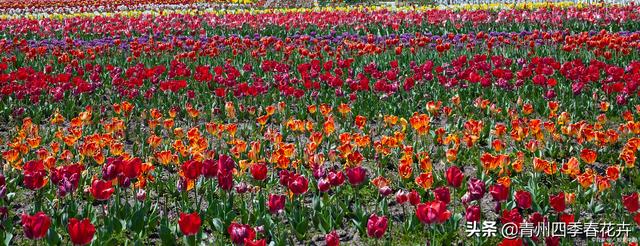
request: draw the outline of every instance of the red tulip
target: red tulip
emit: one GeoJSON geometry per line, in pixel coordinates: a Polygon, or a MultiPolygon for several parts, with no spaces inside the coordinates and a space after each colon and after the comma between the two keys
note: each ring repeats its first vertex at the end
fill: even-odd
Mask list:
{"type": "Polygon", "coordinates": [[[549,197],[549,201],[550,205],[554,210],[558,212],[562,212],[566,209],[565,196],[564,192],[561,192],[556,195],[550,195],[549,197]]]}
{"type": "Polygon", "coordinates": [[[465,214],[465,218],[467,222],[476,222],[480,220],[481,215],[481,211],[479,206],[478,205],[475,205],[467,207],[465,214]]]}
{"type": "Polygon", "coordinates": [[[126,177],[130,179],[132,179],[138,177],[142,172],[142,163],[141,159],[136,157],[129,160],[123,161],[122,166],[122,174],[126,177]]]}
{"type": "Polygon", "coordinates": [[[201,224],[201,219],[198,214],[197,212],[196,212],[188,214],[186,213],[180,213],[180,216],[178,221],[179,227],[181,231],[184,235],[189,236],[197,234],[199,232],[201,224]]]}
{"type": "Polygon", "coordinates": [[[522,223],[523,219],[517,208],[514,208],[510,210],[503,210],[502,213],[501,222],[502,224],[513,223],[517,225],[521,225],[519,224],[522,223]]]}
{"type": "Polygon", "coordinates": [[[289,178],[288,188],[292,191],[291,192],[297,195],[305,193],[308,189],[308,181],[304,176],[297,174],[291,174],[289,178]]]}
{"type": "Polygon", "coordinates": [[[622,197],[622,201],[624,206],[628,212],[633,213],[639,210],[639,197],[638,192],[634,192],[634,193],[625,196],[624,194],[622,197]]]}
{"type": "Polygon", "coordinates": [[[431,224],[436,223],[438,224],[443,223],[449,219],[451,215],[450,211],[446,209],[446,205],[444,202],[435,200],[437,201],[428,202],[417,205],[416,210],[416,214],[418,218],[422,223],[427,224],[431,224]]]}
{"type": "Polygon", "coordinates": [[[633,218],[635,222],[639,225],[640,225],[640,213],[638,213],[633,217],[635,218],[633,218]]]}
{"type": "Polygon", "coordinates": [[[325,178],[320,178],[322,179],[318,180],[317,187],[320,192],[326,192],[330,190],[331,186],[330,182],[325,178]]]}
{"type": "Polygon", "coordinates": [[[86,245],[90,243],[93,239],[94,235],[96,231],[94,225],[87,219],[79,220],[75,218],[70,218],[68,224],[67,228],[72,242],[76,245],[86,245]]]}
{"type": "Polygon", "coordinates": [[[401,205],[408,201],[408,193],[404,191],[400,190],[396,193],[396,202],[401,205]]]}
{"type": "Polygon", "coordinates": [[[558,221],[563,222],[566,224],[568,224],[575,221],[575,215],[571,214],[561,213],[563,214],[559,214],[558,221]]]}
{"type": "Polygon", "coordinates": [[[515,201],[518,207],[519,207],[522,209],[527,209],[531,207],[532,203],[532,198],[530,193],[526,191],[522,190],[520,190],[515,193],[515,201]]]}
{"type": "Polygon", "coordinates": [[[215,162],[217,161],[211,159],[207,159],[202,162],[201,172],[204,177],[209,178],[213,178],[217,176],[218,168],[218,162],[215,162]]]}
{"type": "Polygon", "coordinates": [[[23,182],[26,188],[33,190],[38,190],[44,187],[48,183],[48,179],[46,177],[46,173],[44,165],[42,161],[38,160],[39,161],[30,161],[26,163],[23,168],[24,175],[23,182]]]}
{"type": "Polygon", "coordinates": [[[439,187],[433,190],[435,197],[436,200],[444,202],[446,204],[448,204],[450,201],[450,192],[448,188],[446,187],[439,187]]]}
{"type": "Polygon", "coordinates": [[[180,168],[182,175],[189,180],[195,180],[201,175],[202,171],[202,162],[194,160],[188,160],[182,164],[180,168]]]}
{"type": "Polygon", "coordinates": [[[534,225],[534,227],[539,225],[547,220],[543,215],[538,212],[535,212],[531,214],[529,218],[529,222],[534,225]]]}
{"type": "Polygon", "coordinates": [[[221,189],[226,191],[230,191],[233,188],[234,184],[233,173],[229,171],[230,172],[218,172],[217,176],[218,186],[221,189]]]}
{"type": "Polygon", "coordinates": [[[39,212],[33,215],[23,214],[21,217],[21,225],[22,223],[24,233],[27,238],[36,240],[45,237],[48,230],[51,224],[50,218],[43,212],[39,212]]]}
{"type": "Polygon", "coordinates": [[[384,216],[377,216],[376,214],[372,214],[369,218],[368,220],[367,227],[367,233],[369,237],[377,238],[381,238],[385,233],[387,229],[388,225],[388,219],[384,216]]]}
{"type": "Polygon", "coordinates": [[[480,199],[484,196],[485,190],[485,184],[483,181],[476,178],[471,178],[468,182],[468,192],[467,192],[469,201],[472,201],[480,199]]]}
{"type": "Polygon", "coordinates": [[[507,187],[500,183],[499,183],[492,185],[489,190],[490,190],[490,193],[494,200],[495,201],[499,202],[506,201],[508,197],[509,193],[509,191],[507,187]]]}
{"type": "Polygon", "coordinates": [[[327,246],[339,246],[340,244],[340,238],[336,231],[329,232],[331,233],[325,235],[325,242],[327,246]]]}
{"type": "Polygon", "coordinates": [[[267,176],[267,166],[263,163],[255,163],[257,164],[253,164],[250,169],[250,172],[253,178],[259,181],[265,180],[267,176]]]}
{"type": "Polygon", "coordinates": [[[280,185],[284,186],[288,186],[289,180],[292,173],[291,173],[287,170],[282,170],[278,172],[279,180],[280,185]]]}
{"type": "Polygon", "coordinates": [[[256,234],[255,230],[250,226],[245,224],[241,224],[234,222],[232,222],[228,228],[228,232],[231,238],[231,241],[235,244],[240,244],[244,243],[246,239],[252,240],[255,238],[256,234]]]}
{"type": "Polygon", "coordinates": [[[419,193],[415,190],[411,190],[413,191],[409,192],[408,197],[410,203],[415,206],[416,205],[418,205],[421,201],[421,197],[419,193]]]}
{"type": "Polygon", "coordinates": [[[280,195],[270,194],[269,197],[268,202],[269,212],[273,214],[279,212],[283,210],[285,205],[286,197],[285,195],[280,195]]]}
{"type": "Polygon", "coordinates": [[[353,168],[348,168],[346,171],[348,180],[350,184],[356,186],[362,184],[365,180],[367,175],[366,168],[365,170],[362,166],[358,166],[353,168]]]}
{"type": "Polygon", "coordinates": [[[101,201],[108,200],[115,190],[112,186],[112,182],[110,181],[105,181],[97,179],[93,179],[90,189],[90,192],[95,199],[101,201]]]}
{"type": "Polygon", "coordinates": [[[456,188],[460,187],[464,178],[464,175],[460,169],[456,166],[450,166],[446,171],[446,175],[447,183],[451,186],[456,188]]]}
{"type": "Polygon", "coordinates": [[[339,186],[343,184],[345,180],[345,178],[343,172],[337,171],[332,171],[328,173],[327,177],[332,186],[339,186]]]}

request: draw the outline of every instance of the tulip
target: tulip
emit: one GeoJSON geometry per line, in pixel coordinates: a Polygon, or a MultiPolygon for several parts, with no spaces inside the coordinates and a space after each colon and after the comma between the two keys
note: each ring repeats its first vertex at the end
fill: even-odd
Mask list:
{"type": "Polygon", "coordinates": [[[346,171],[348,180],[351,185],[356,186],[361,184],[365,181],[367,174],[366,169],[360,166],[359,166],[352,168],[348,168],[346,171]]]}
{"type": "Polygon", "coordinates": [[[446,177],[448,185],[453,186],[451,187],[459,188],[461,185],[464,178],[464,175],[460,169],[456,166],[450,166],[446,171],[446,177]]]}
{"type": "Polygon", "coordinates": [[[45,237],[49,228],[51,224],[50,218],[43,212],[39,212],[33,215],[23,214],[21,217],[21,222],[25,236],[30,239],[37,240],[45,237]]]}
{"type": "Polygon", "coordinates": [[[526,191],[522,190],[520,190],[515,193],[515,200],[518,207],[522,209],[527,209],[531,207],[532,203],[532,197],[530,193],[526,191]]]}
{"type": "Polygon", "coordinates": [[[249,191],[249,187],[247,183],[243,182],[242,182],[235,186],[236,193],[243,194],[249,191]]]}
{"type": "Polygon", "coordinates": [[[385,233],[387,229],[388,225],[388,219],[384,216],[378,216],[375,214],[371,214],[371,215],[368,220],[367,225],[367,233],[369,237],[376,238],[381,238],[385,233]]]}
{"type": "Polygon", "coordinates": [[[189,236],[197,234],[199,232],[201,224],[201,219],[198,214],[197,212],[196,212],[188,214],[186,213],[180,213],[179,219],[178,222],[180,230],[185,236],[189,236]]]}
{"type": "Polygon", "coordinates": [[[421,197],[419,193],[415,190],[413,190],[408,194],[409,202],[414,206],[420,203],[421,201],[421,197]]]}
{"type": "Polygon", "coordinates": [[[465,214],[465,220],[468,222],[476,222],[480,220],[481,214],[481,210],[479,206],[478,205],[475,205],[467,207],[465,214]]]}
{"type": "Polygon", "coordinates": [[[485,184],[484,182],[480,180],[475,178],[471,178],[468,183],[468,192],[470,201],[472,201],[480,199],[484,196],[485,190],[485,184]]]}
{"type": "Polygon", "coordinates": [[[288,186],[289,180],[291,175],[289,171],[285,170],[282,170],[278,172],[279,180],[280,185],[284,186],[288,186]]]}
{"type": "Polygon", "coordinates": [[[218,168],[217,162],[213,160],[209,159],[207,160],[203,160],[201,169],[202,168],[201,172],[204,177],[209,178],[213,178],[217,176],[218,168]]]}
{"type": "Polygon", "coordinates": [[[256,234],[255,230],[250,226],[245,224],[240,224],[236,222],[232,222],[228,228],[227,232],[228,232],[231,238],[231,241],[235,244],[240,244],[244,243],[246,239],[251,240],[255,238],[256,234]]]}
{"type": "Polygon", "coordinates": [[[503,210],[502,213],[501,219],[500,219],[502,224],[512,223],[516,223],[514,224],[519,225],[523,220],[523,219],[517,208],[514,208],[510,210],[503,210]]]}
{"type": "Polygon", "coordinates": [[[561,213],[560,215],[559,213],[558,220],[560,222],[565,222],[563,223],[568,224],[575,221],[575,215],[571,214],[561,213]]]}
{"type": "Polygon", "coordinates": [[[425,224],[431,224],[435,223],[439,224],[443,223],[449,219],[452,213],[446,208],[446,203],[437,200],[435,201],[418,204],[416,208],[416,215],[421,222],[425,224]]]}
{"type": "Polygon", "coordinates": [[[286,196],[284,195],[280,195],[270,194],[269,197],[267,204],[269,209],[269,212],[273,214],[277,213],[283,210],[285,206],[286,196]]]}
{"type": "Polygon", "coordinates": [[[345,178],[343,172],[337,171],[331,171],[327,176],[328,179],[332,186],[339,186],[343,184],[345,180],[345,178]]]}
{"type": "Polygon", "coordinates": [[[114,192],[115,190],[112,186],[112,182],[110,181],[103,181],[98,179],[94,179],[92,182],[90,189],[90,192],[95,199],[99,201],[101,201],[108,200],[114,192]]]}
{"type": "Polygon", "coordinates": [[[251,166],[250,171],[251,174],[254,179],[260,181],[265,180],[267,176],[267,166],[263,163],[256,163],[251,166]]]}
{"type": "Polygon", "coordinates": [[[331,187],[331,185],[328,179],[323,178],[319,180],[318,179],[317,187],[318,185],[318,190],[321,192],[328,192],[331,187]]]}
{"type": "Polygon", "coordinates": [[[146,199],[146,191],[143,189],[139,189],[136,193],[136,199],[141,202],[145,201],[146,199]]]}
{"type": "MultiPolygon", "coordinates": [[[[142,162],[140,158],[132,158],[134,159],[127,160],[122,162],[122,173],[126,178],[133,179],[141,175],[142,169],[142,162]]],[[[198,175],[199,175],[200,168],[197,169],[198,175]]]]}
{"type": "Polygon", "coordinates": [[[444,202],[445,204],[449,204],[450,200],[450,192],[448,188],[446,187],[439,187],[435,189],[434,188],[435,199],[444,202]]]}
{"type": "Polygon", "coordinates": [[[531,214],[529,218],[529,222],[534,225],[534,227],[540,226],[539,225],[547,220],[543,215],[538,212],[535,212],[531,214]]]}
{"type": "Polygon", "coordinates": [[[509,193],[509,192],[508,188],[501,183],[496,183],[498,184],[491,185],[489,189],[491,196],[492,196],[494,201],[501,202],[506,201],[508,197],[509,193]]]}
{"type": "Polygon", "coordinates": [[[391,194],[393,191],[389,186],[385,186],[383,187],[382,187],[378,189],[379,193],[382,197],[385,197],[391,194]]]}
{"type": "Polygon", "coordinates": [[[308,181],[304,176],[297,174],[293,174],[291,178],[290,176],[288,187],[291,191],[294,194],[299,195],[305,193],[308,189],[308,181]]]}
{"type": "Polygon", "coordinates": [[[327,246],[339,246],[340,244],[340,238],[336,231],[335,230],[325,235],[325,242],[327,246]]]}
{"type": "Polygon", "coordinates": [[[217,166],[218,166],[219,170],[219,172],[226,173],[230,172],[231,171],[235,168],[235,163],[232,158],[226,155],[220,155],[217,166]]]}
{"type": "Polygon", "coordinates": [[[202,169],[202,162],[194,160],[189,160],[181,165],[181,170],[184,177],[190,180],[195,180],[201,175],[202,169]]]}
{"type": "Polygon", "coordinates": [[[89,219],[85,219],[79,220],[75,218],[70,218],[68,222],[68,232],[72,241],[74,245],[86,245],[90,243],[93,239],[94,235],[96,231],[94,226],[89,219]]]}
{"type": "Polygon", "coordinates": [[[638,192],[635,192],[629,195],[623,195],[622,198],[622,202],[626,210],[630,213],[634,213],[639,210],[640,205],[638,192]]]}
{"type": "Polygon", "coordinates": [[[218,179],[218,188],[219,186],[222,190],[229,191],[233,188],[234,184],[233,174],[230,172],[223,173],[219,172],[217,175],[218,179]]]}
{"type": "Polygon", "coordinates": [[[24,175],[23,182],[25,186],[29,189],[34,191],[39,190],[45,186],[48,182],[48,179],[46,178],[46,174],[44,165],[42,161],[38,160],[39,161],[30,161],[25,163],[23,171],[24,171],[24,175]]]}
{"type": "Polygon", "coordinates": [[[408,201],[408,193],[404,191],[400,190],[399,189],[395,196],[396,198],[396,202],[401,205],[408,201]]]}
{"type": "Polygon", "coordinates": [[[564,192],[561,192],[556,195],[550,195],[549,197],[549,201],[550,205],[555,211],[560,212],[564,212],[565,208],[566,210],[565,196],[564,192]]]}

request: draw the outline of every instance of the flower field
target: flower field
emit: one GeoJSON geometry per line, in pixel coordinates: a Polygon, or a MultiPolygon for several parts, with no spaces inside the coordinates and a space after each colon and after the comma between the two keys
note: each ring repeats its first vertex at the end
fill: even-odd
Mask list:
{"type": "Polygon", "coordinates": [[[567,2],[387,8],[356,6],[269,9],[260,7],[260,1],[120,0],[10,1],[0,3],[0,210],[0,242],[6,245],[541,245],[636,245],[640,235],[640,172],[635,164],[640,142],[640,5],[586,5],[567,2]],[[550,225],[565,228],[565,235],[548,231],[550,225]]]}

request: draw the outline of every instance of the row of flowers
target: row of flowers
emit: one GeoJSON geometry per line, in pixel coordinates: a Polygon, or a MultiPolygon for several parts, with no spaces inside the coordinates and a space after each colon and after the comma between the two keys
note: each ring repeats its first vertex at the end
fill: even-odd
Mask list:
{"type": "Polygon", "coordinates": [[[129,8],[144,8],[148,6],[161,6],[180,5],[188,5],[192,6],[213,3],[235,3],[246,4],[258,2],[253,0],[117,0],[113,1],[107,0],[31,0],[24,1],[8,0],[0,3],[0,9],[10,14],[16,14],[22,10],[26,13],[60,11],[63,13],[73,9],[73,12],[91,12],[102,11],[114,8],[119,9],[120,7],[129,8]]]}
{"type": "MultiPolygon", "coordinates": [[[[418,28],[434,28],[429,26],[443,26],[453,30],[464,27],[502,23],[506,25],[519,27],[526,24],[539,25],[545,28],[583,27],[587,23],[596,28],[611,24],[632,30],[639,17],[637,13],[638,6],[627,5],[603,8],[597,6],[560,8],[506,9],[491,11],[486,10],[424,9],[417,8],[402,10],[397,10],[378,7],[336,7],[317,9],[267,9],[263,10],[243,9],[179,9],[175,10],[165,9],[159,11],[149,10],[113,12],[94,12],[63,14],[34,13],[34,15],[22,14],[14,18],[7,16],[0,16],[0,31],[17,36],[33,35],[39,38],[58,35],[61,31],[65,35],[78,33],[105,36],[116,32],[122,35],[139,33],[146,34],[151,26],[155,36],[167,31],[179,35],[189,30],[197,34],[201,31],[210,32],[211,29],[239,29],[250,26],[254,31],[266,27],[278,29],[291,29],[303,31],[308,28],[318,28],[325,30],[331,27],[343,27],[358,30],[378,27],[405,32],[422,31],[418,28]]],[[[523,28],[513,28],[518,31],[523,28]]]]}
{"type": "MultiPolygon", "coordinates": [[[[263,245],[268,241],[287,243],[286,230],[300,238],[315,230],[326,233],[326,242],[340,242],[335,230],[341,227],[343,218],[351,219],[359,232],[373,238],[391,238],[387,233],[391,206],[402,210],[394,230],[423,234],[452,232],[460,226],[461,221],[498,220],[504,224],[529,222],[535,224],[549,220],[571,223],[585,216],[576,211],[591,211],[590,220],[603,220],[611,213],[640,223],[638,208],[636,153],[640,146],[640,124],[635,120],[640,111],[627,111],[616,118],[607,102],[601,102],[597,123],[586,123],[561,110],[563,102],[551,101],[545,107],[549,117],[541,115],[529,104],[514,103],[506,117],[496,113],[507,109],[497,108],[490,100],[478,98],[473,106],[478,114],[465,114],[460,111],[467,106],[456,95],[449,101],[428,102],[424,112],[416,112],[407,118],[387,114],[371,119],[353,113],[350,105],[308,105],[305,110],[309,115],[301,119],[295,116],[299,110],[282,102],[273,105],[247,106],[226,102],[222,113],[226,122],[190,104],[165,111],[153,108],[135,111],[136,105],[126,101],[114,104],[110,109],[95,111],[90,106],[71,120],[56,112],[46,123],[24,118],[1,154],[6,163],[0,183],[4,217],[20,215],[25,237],[32,239],[60,240],[59,230],[49,228],[54,222],[58,228],[66,227],[71,241],[76,244],[88,244],[95,236],[100,240],[112,239],[112,232],[123,233],[112,224],[124,219],[127,229],[140,233],[165,233],[169,239],[177,228],[185,237],[185,244],[212,239],[201,231],[203,226],[225,235],[234,244],[263,245]],[[20,192],[34,194],[34,204],[9,208],[20,192]],[[61,212],[71,217],[53,222],[48,217],[61,212]],[[554,187],[543,188],[538,182],[554,182],[554,187]],[[142,129],[133,129],[142,119],[146,119],[142,129]],[[430,227],[424,232],[413,220],[430,227]],[[78,220],[71,216],[83,216],[90,219],[78,220]],[[488,199],[491,205],[489,209],[482,201],[488,199]],[[148,209],[156,205],[155,214],[148,209]],[[163,226],[173,228],[163,232],[163,226]]],[[[549,237],[535,239],[556,246],[563,238],[549,237]]],[[[10,233],[16,228],[8,223],[5,232],[10,233]]]]}

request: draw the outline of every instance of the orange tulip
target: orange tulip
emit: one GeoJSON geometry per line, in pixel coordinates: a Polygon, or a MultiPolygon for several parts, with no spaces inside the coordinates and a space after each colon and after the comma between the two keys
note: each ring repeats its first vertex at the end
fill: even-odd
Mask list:
{"type": "Polygon", "coordinates": [[[570,158],[568,162],[562,165],[562,167],[561,172],[571,177],[575,177],[580,174],[579,162],[578,162],[577,158],[573,157],[571,158],[570,158]]]}
{"type": "Polygon", "coordinates": [[[398,166],[398,172],[401,178],[406,179],[410,178],[412,173],[412,169],[411,165],[406,164],[402,164],[398,166]]]}
{"type": "Polygon", "coordinates": [[[430,189],[433,183],[433,177],[431,172],[424,172],[426,173],[422,173],[415,179],[415,183],[421,187],[426,190],[430,189]]]}
{"type": "Polygon", "coordinates": [[[581,151],[580,156],[583,161],[588,164],[592,164],[596,161],[597,155],[598,154],[594,151],[586,148],[581,151]]]}

